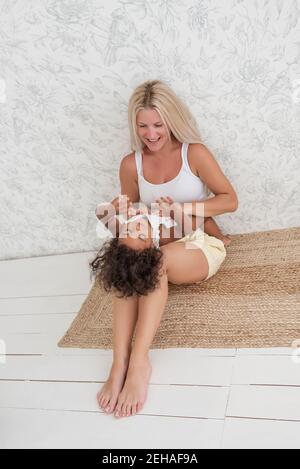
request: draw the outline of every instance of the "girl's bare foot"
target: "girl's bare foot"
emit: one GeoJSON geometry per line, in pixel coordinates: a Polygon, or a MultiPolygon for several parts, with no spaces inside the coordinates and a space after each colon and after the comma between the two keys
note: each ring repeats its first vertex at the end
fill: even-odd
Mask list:
{"type": "Polygon", "coordinates": [[[146,400],[148,384],[151,376],[152,368],[149,357],[145,357],[137,360],[131,360],[129,366],[124,386],[119,396],[115,412],[115,417],[133,416],[134,415],[141,410],[146,400]]]}
{"type": "Polygon", "coordinates": [[[123,363],[113,363],[108,380],[106,382],[98,393],[97,395],[97,399],[99,406],[103,411],[107,413],[111,413],[114,411],[119,395],[124,383],[129,362],[129,357],[127,361],[126,359],[123,363]]]}

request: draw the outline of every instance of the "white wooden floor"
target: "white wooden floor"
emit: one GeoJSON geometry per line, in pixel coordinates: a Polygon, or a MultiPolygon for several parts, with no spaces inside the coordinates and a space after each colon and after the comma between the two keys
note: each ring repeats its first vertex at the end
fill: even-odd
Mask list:
{"type": "Polygon", "coordinates": [[[111,363],[112,350],[61,349],[55,345],[75,316],[91,287],[88,264],[95,252],[89,252],[0,262],[0,448],[9,448],[239,448],[300,448],[300,357],[293,356],[294,349],[230,349],[225,350],[181,349],[150,350],[153,370],[147,401],[141,413],[134,417],[119,419],[103,413],[98,409],[95,397],[97,391],[108,376],[111,363]]]}

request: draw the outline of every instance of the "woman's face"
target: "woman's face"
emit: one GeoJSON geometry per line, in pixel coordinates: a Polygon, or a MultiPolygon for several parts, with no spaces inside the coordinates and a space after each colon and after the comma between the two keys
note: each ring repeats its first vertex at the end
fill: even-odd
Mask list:
{"type": "Polygon", "coordinates": [[[133,249],[144,249],[152,247],[153,243],[152,236],[152,228],[147,217],[142,217],[144,218],[139,218],[127,224],[123,224],[120,229],[119,238],[121,244],[124,244],[133,249]]]}
{"type": "Polygon", "coordinates": [[[138,134],[143,143],[147,146],[150,151],[155,152],[162,148],[168,140],[168,135],[166,127],[163,123],[158,112],[153,109],[146,109],[138,111],[136,121],[138,134]]]}

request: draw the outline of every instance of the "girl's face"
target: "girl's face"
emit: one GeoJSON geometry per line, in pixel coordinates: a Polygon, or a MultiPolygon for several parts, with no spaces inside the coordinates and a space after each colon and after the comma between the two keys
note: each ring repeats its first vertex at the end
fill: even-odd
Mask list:
{"type": "Polygon", "coordinates": [[[144,249],[152,247],[153,243],[152,236],[152,228],[150,223],[146,216],[142,218],[139,218],[127,224],[123,224],[120,230],[119,237],[121,245],[122,243],[134,249],[144,249]]]}
{"type": "Polygon", "coordinates": [[[147,146],[150,151],[155,152],[161,149],[165,145],[168,140],[168,135],[167,130],[161,119],[160,115],[156,110],[152,109],[145,109],[138,112],[136,121],[137,129],[138,134],[143,143],[147,146]]]}

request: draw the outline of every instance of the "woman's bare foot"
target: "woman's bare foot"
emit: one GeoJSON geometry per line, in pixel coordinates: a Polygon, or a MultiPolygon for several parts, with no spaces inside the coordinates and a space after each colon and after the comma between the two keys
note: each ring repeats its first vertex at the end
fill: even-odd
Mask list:
{"type": "Polygon", "coordinates": [[[130,360],[130,362],[124,386],[119,396],[115,412],[115,417],[132,416],[141,411],[147,397],[147,391],[152,369],[149,357],[145,357],[137,360],[130,360]]]}
{"type": "Polygon", "coordinates": [[[129,361],[129,357],[127,361],[125,359],[123,363],[113,363],[108,380],[106,382],[98,393],[97,395],[97,399],[99,406],[104,412],[109,413],[113,413],[120,393],[124,383],[128,367],[129,361]]]}
{"type": "Polygon", "coordinates": [[[223,235],[218,239],[222,239],[221,240],[224,244],[224,246],[226,246],[230,245],[231,241],[232,241],[228,235],[223,235]]]}

